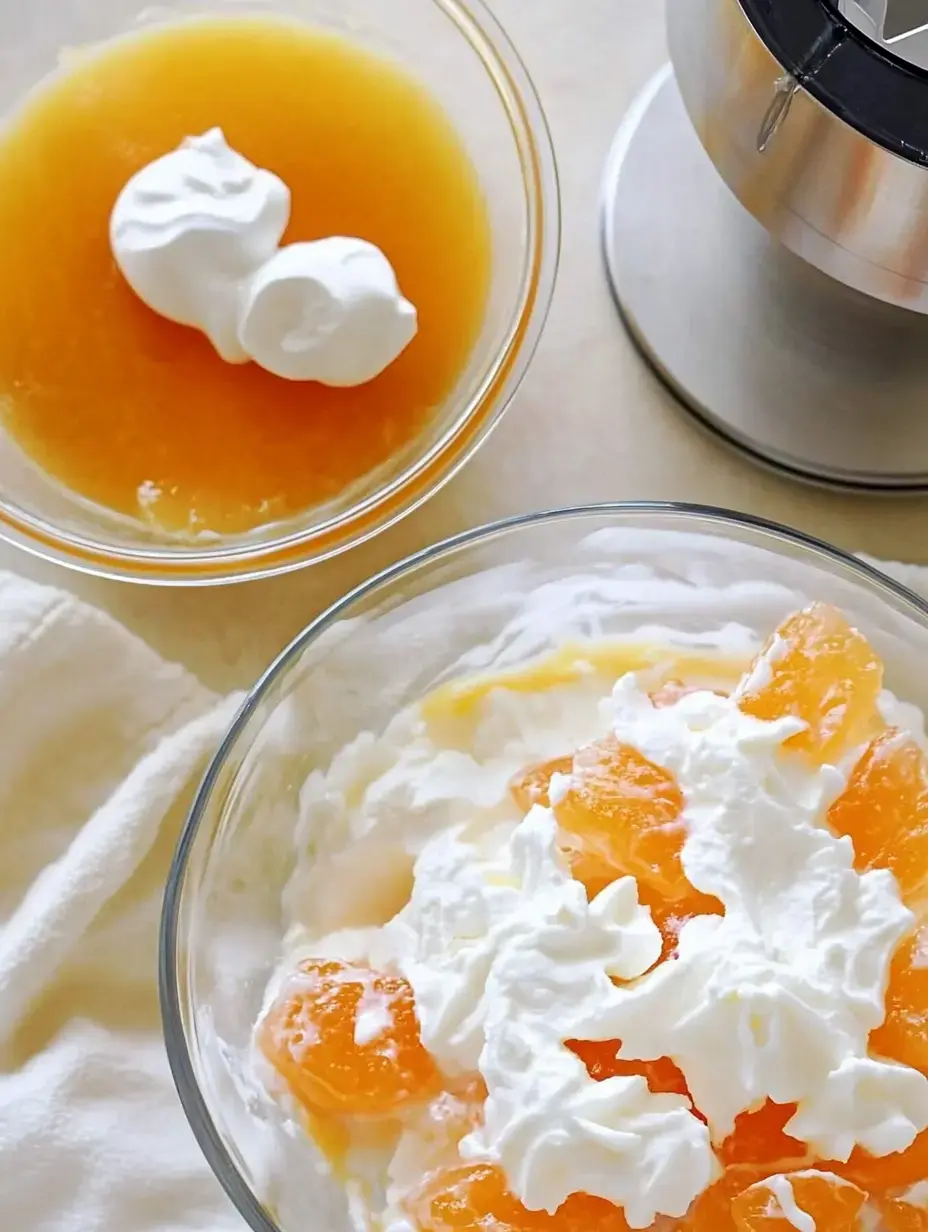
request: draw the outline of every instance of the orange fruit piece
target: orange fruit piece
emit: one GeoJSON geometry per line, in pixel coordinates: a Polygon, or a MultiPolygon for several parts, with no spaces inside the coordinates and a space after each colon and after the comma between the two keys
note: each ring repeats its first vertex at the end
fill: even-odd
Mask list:
{"type": "Polygon", "coordinates": [[[880,1202],[880,1211],[886,1232],[928,1232],[928,1207],[922,1203],[914,1204],[901,1197],[891,1197],[880,1202]]]}
{"type": "MultiPolygon", "coordinates": [[[[707,894],[702,894],[687,882],[678,859],[685,835],[681,824],[675,833],[671,822],[663,836],[672,864],[669,871],[675,886],[675,897],[667,902],[667,877],[660,878],[655,886],[638,880],[638,896],[648,908],[664,939],[662,959],[672,955],[684,924],[695,915],[722,914],[722,904],[707,894]]],[[[583,884],[590,900],[617,879],[637,871],[618,858],[615,847],[621,849],[621,843],[589,843],[586,836],[563,829],[561,837],[561,848],[574,877],[583,884]]],[[[524,814],[535,804],[550,805],[551,779],[557,774],[574,775],[574,757],[568,756],[530,766],[509,783],[509,791],[524,814]]],[[[670,791],[674,790],[673,777],[654,766],[670,791]]],[[[630,796],[629,809],[635,807],[635,797],[630,796]]],[[[563,805],[556,814],[561,822],[563,805]]],[[[589,750],[582,750],[585,759],[589,750]]]]}
{"type": "Polygon", "coordinates": [[[639,751],[609,736],[578,751],[574,756],[570,790],[554,811],[569,845],[613,872],[613,877],[628,873],[666,901],[681,899],[694,892],[683,871],[680,855],[686,835],[681,817],[684,800],[673,774],[646,759],[639,751]]]}
{"type": "Polygon", "coordinates": [[[859,1147],[854,1150],[846,1163],[830,1162],[826,1165],[828,1169],[850,1180],[875,1196],[907,1188],[928,1177],[928,1130],[921,1133],[907,1150],[880,1157],[874,1157],[859,1147]]]}
{"type": "Polygon", "coordinates": [[[769,1163],[766,1167],[755,1164],[733,1166],[726,1169],[722,1176],[696,1199],[684,1220],[678,1226],[688,1232],[738,1232],[731,1206],[734,1198],[754,1183],[770,1175],[773,1169],[769,1163]]]}
{"type": "Polygon", "coordinates": [[[651,893],[646,888],[640,891],[640,901],[651,910],[653,921],[661,932],[663,944],[660,962],[674,956],[677,949],[680,933],[684,925],[696,916],[710,914],[723,914],[721,902],[690,887],[689,892],[683,897],[671,902],[666,902],[651,893]]]}
{"type": "Polygon", "coordinates": [[[796,1208],[813,1220],[812,1226],[825,1232],[859,1232],[861,1212],[867,1200],[867,1194],[852,1183],[832,1174],[808,1170],[789,1174],[782,1174],[757,1182],[734,1198],[731,1208],[735,1226],[741,1232],[762,1232],[766,1229],[783,1231],[798,1226],[793,1217],[796,1208]]]}
{"type": "Polygon", "coordinates": [[[784,619],[736,690],[740,710],[763,720],[776,720],[790,715],[804,721],[808,727],[788,740],[786,746],[809,754],[822,763],[835,761],[846,748],[870,735],[878,718],[877,701],[882,685],[882,664],[863,635],[851,626],[839,610],[827,604],[817,603],[784,619]]]}
{"type": "Polygon", "coordinates": [[[680,1227],[690,1232],[737,1232],[732,1205],[738,1194],[774,1173],[805,1163],[808,1147],[785,1134],[783,1127],[795,1112],[795,1105],[776,1105],[769,1101],[760,1109],[737,1117],[734,1131],[717,1150],[717,1157],[725,1169],[724,1174],[697,1199],[680,1227]]]}
{"type": "Polygon", "coordinates": [[[362,965],[326,960],[309,960],[301,964],[257,1028],[260,1050],[285,1080],[293,1095],[311,1111],[374,1118],[389,1115],[412,1102],[426,1098],[439,1087],[439,1074],[432,1059],[421,1042],[412,989],[404,979],[380,974],[362,965]]]}
{"type": "Polygon", "coordinates": [[[669,1093],[690,1096],[683,1073],[668,1057],[652,1061],[626,1061],[617,1056],[621,1041],[590,1041],[568,1040],[565,1045],[583,1061],[591,1078],[597,1081],[603,1081],[611,1077],[644,1076],[652,1093],[669,1093]]]}
{"type": "Polygon", "coordinates": [[[564,1232],[629,1232],[629,1227],[620,1208],[602,1199],[581,1194],[573,1195],[552,1215],[542,1211],[530,1211],[508,1190],[502,1171],[491,1164],[477,1164],[448,1170],[431,1179],[407,1204],[409,1212],[421,1232],[564,1232]]]}
{"type": "Polygon", "coordinates": [[[911,736],[893,728],[871,741],[852,772],[846,789],[830,807],[828,822],[838,834],[851,836],[855,851],[855,864],[858,869],[887,868],[898,878],[903,897],[911,897],[924,888],[928,877],[928,758],[911,736]]]}
{"type": "Polygon", "coordinates": [[[754,1111],[740,1114],[736,1119],[734,1132],[718,1148],[719,1159],[725,1166],[753,1164],[782,1164],[787,1161],[801,1162],[807,1158],[809,1150],[807,1145],[785,1133],[785,1126],[796,1112],[796,1104],[779,1105],[768,1100],[762,1107],[754,1111]]]}
{"type": "Polygon", "coordinates": [[[534,804],[550,805],[549,786],[555,773],[573,776],[575,787],[555,810],[562,829],[560,845],[574,877],[583,883],[590,899],[617,878],[631,874],[638,878],[640,900],[649,907],[664,938],[664,958],[673,953],[682,924],[697,915],[723,912],[718,900],[700,893],[685,878],[679,856],[686,834],[679,819],[683,799],[672,776],[630,748],[609,737],[571,757],[561,757],[528,767],[511,781],[510,790],[519,808],[526,814],[534,804]],[[649,814],[649,792],[653,793],[653,811],[649,814]]]}
{"type": "Polygon", "coordinates": [[[573,755],[553,759],[530,766],[513,778],[510,784],[510,791],[517,805],[523,813],[527,814],[534,805],[539,804],[545,807],[550,805],[549,791],[552,778],[556,773],[571,775],[573,767],[573,755]]]}
{"type": "MultiPolygon", "coordinates": [[[[539,804],[545,807],[550,805],[550,784],[555,773],[570,775],[573,769],[573,755],[554,759],[528,767],[510,782],[510,792],[522,812],[527,814],[534,805],[539,804]]],[[[573,877],[583,883],[590,901],[603,889],[619,877],[625,875],[623,871],[606,864],[595,854],[586,852],[583,847],[568,835],[562,835],[560,848],[568,863],[573,877]]]]}
{"type": "Polygon", "coordinates": [[[884,1023],[871,1034],[868,1048],[873,1054],[896,1060],[919,1070],[928,1076],[928,921],[923,920],[898,949],[892,961],[886,998],[886,1017],[884,1023]]]}

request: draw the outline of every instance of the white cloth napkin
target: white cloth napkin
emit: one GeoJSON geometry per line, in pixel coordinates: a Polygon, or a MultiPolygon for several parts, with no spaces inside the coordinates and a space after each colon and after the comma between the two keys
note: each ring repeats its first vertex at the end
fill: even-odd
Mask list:
{"type": "Polygon", "coordinates": [[[0,573],[0,1229],[8,1232],[241,1232],[244,1225],[209,1172],[177,1101],[163,1049],[155,983],[158,917],[171,854],[190,795],[241,698],[218,699],[180,668],[166,663],[114,622],[68,595],[0,573]]]}
{"type": "MultiPolygon", "coordinates": [[[[218,699],[180,668],[167,664],[113,621],[66,594],[0,573],[0,1231],[28,1232],[242,1232],[244,1225],[209,1172],[177,1101],[163,1049],[155,983],[158,916],[171,853],[196,781],[241,699],[218,699]]],[[[928,590],[928,571],[909,566],[883,566],[911,586],[928,590]]]]}

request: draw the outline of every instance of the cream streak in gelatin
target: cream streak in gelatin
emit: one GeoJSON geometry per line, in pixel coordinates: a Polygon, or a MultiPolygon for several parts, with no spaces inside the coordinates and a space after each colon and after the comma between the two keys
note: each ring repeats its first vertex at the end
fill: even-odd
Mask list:
{"type": "MultiPolygon", "coordinates": [[[[743,713],[731,692],[738,674],[720,653],[717,682],[705,653],[700,690],[656,706],[649,694],[684,653],[679,645],[641,674],[623,673],[611,691],[594,653],[588,670],[544,688],[488,687],[468,705],[426,703],[399,714],[381,737],[362,736],[306,783],[302,795],[304,833],[313,840],[312,862],[297,872],[286,898],[297,917],[268,1004],[300,956],[334,955],[404,976],[414,993],[423,1044],[451,1082],[479,1075],[487,1092],[481,1118],[436,1145],[435,1129],[419,1114],[407,1116],[381,1158],[387,1197],[377,1216],[391,1230],[412,1228],[405,1201],[426,1171],[489,1162],[501,1168],[510,1190],[529,1211],[556,1212],[572,1194],[585,1193],[622,1207],[630,1228],[647,1228],[660,1216],[679,1219],[722,1172],[716,1153],[740,1115],[769,1101],[797,1105],[785,1131],[820,1159],[846,1160],[857,1146],[878,1157],[905,1150],[928,1125],[928,1078],[904,1065],[868,1055],[868,1034],[882,1022],[889,960],[914,920],[888,870],[855,871],[852,840],[832,835],[825,820],[860,751],[855,746],[838,765],[817,765],[784,747],[803,727],[797,719],[762,720],[743,713]],[[602,738],[607,732],[673,774],[684,800],[682,866],[692,887],[721,901],[725,915],[698,916],[682,925],[674,961],[659,963],[663,938],[632,877],[615,880],[589,902],[559,843],[557,809],[573,789],[571,774],[555,774],[548,799],[521,815],[508,788],[518,771],[602,738]],[[623,1061],[674,1060],[692,1096],[652,1092],[641,1073],[594,1080],[567,1040],[620,1041],[623,1061]],[[350,865],[381,868],[378,908],[343,876],[350,865]],[[316,918],[301,917],[301,904],[312,902],[316,918]]],[[[879,710],[888,722],[911,718],[918,734],[922,717],[884,692],[879,710]]],[[[355,1024],[358,1044],[384,1028],[376,1007],[365,1007],[355,1024]]],[[[771,1186],[789,1220],[790,1180],[773,1177],[771,1186]]]]}

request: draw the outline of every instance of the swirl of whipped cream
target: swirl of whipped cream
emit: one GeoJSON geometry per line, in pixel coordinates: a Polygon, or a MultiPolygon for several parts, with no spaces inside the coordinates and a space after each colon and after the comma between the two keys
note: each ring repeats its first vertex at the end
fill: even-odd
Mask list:
{"type": "Polygon", "coordinates": [[[394,270],[383,252],[374,245],[354,238],[332,237],[283,247],[259,268],[244,292],[240,310],[239,338],[245,351],[264,369],[289,380],[314,380],[330,386],[353,386],[377,377],[405,348],[417,333],[417,313],[413,305],[401,295],[394,270]]]}
{"type": "Polygon", "coordinates": [[[137,296],[162,317],[203,331],[224,361],[235,363],[254,361],[280,378],[354,387],[373,379],[396,359],[417,333],[417,310],[401,295],[392,266],[378,247],[358,238],[337,237],[279,247],[290,217],[291,192],[279,177],[254,165],[228,145],[220,128],[213,128],[201,136],[186,138],[177,149],[147,165],[128,181],[115,203],[110,222],[110,242],[116,264],[137,296]]]}
{"type": "Polygon", "coordinates": [[[214,128],[201,136],[186,138],[177,149],[147,165],[128,181],[115,203],[110,222],[111,247],[118,267],[136,294],[154,311],[174,322],[200,329],[225,361],[241,364],[250,358],[238,338],[239,286],[276,253],[290,217],[290,193],[283,181],[269,171],[260,169],[229,147],[220,129],[214,128]]]}

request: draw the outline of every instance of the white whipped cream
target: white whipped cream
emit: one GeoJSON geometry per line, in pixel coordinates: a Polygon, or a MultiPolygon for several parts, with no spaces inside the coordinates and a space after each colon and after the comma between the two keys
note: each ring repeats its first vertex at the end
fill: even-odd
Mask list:
{"type": "Polygon", "coordinates": [[[585,1191],[623,1206],[631,1226],[648,1227],[659,1212],[681,1217],[716,1174],[706,1126],[692,1114],[689,1099],[671,1094],[652,1094],[641,1076],[593,1082],[581,1060],[564,1045],[613,990],[611,976],[626,981],[644,973],[660,957],[661,937],[647,910],[639,906],[633,878],[618,880],[588,904],[583,886],[571,877],[557,848],[558,827],[551,809],[536,807],[514,831],[470,836],[464,828],[437,836],[416,863],[414,891],[408,905],[383,931],[371,954],[374,964],[396,963],[414,988],[424,1044],[448,1073],[481,1071],[488,1091],[484,1125],[461,1144],[463,1158],[498,1160],[514,1190],[529,1208],[555,1211],[572,1192],[585,1191]]]}
{"type": "Polygon", "coordinates": [[[786,1129],[824,1157],[846,1160],[857,1143],[876,1156],[904,1150],[928,1124],[928,1080],[914,1069],[867,1057],[867,1036],[884,1018],[884,997],[891,955],[913,920],[889,871],[855,872],[851,840],[836,838],[825,826],[826,809],[844,785],[844,776],[833,767],[813,768],[781,751],[781,744],[801,727],[793,718],[768,724],[741,713],[734,701],[704,692],[658,710],[630,676],[615,686],[613,728],[617,736],[674,773],[685,798],[683,866],[693,886],[722,900],[725,917],[700,917],[683,926],[676,961],[664,964],[630,988],[614,991],[612,1003],[591,1019],[589,1028],[623,1040],[622,1056],[640,1059],[670,1056],[684,1072],[692,1096],[719,1140],[732,1130],[736,1114],[770,1100],[800,1105],[786,1129]]]}
{"type": "Polygon", "coordinates": [[[144,167],[126,183],[114,206],[110,226],[111,246],[117,265],[136,294],[157,313],[173,321],[202,330],[223,359],[239,364],[249,358],[238,339],[239,289],[277,250],[290,216],[289,188],[275,174],[257,167],[229,147],[218,127],[199,137],[186,138],[178,148],[144,167]]]}
{"type": "Polygon", "coordinates": [[[128,181],[115,203],[110,222],[111,248],[118,267],[137,296],[162,317],[203,331],[222,358],[231,363],[253,361],[281,378],[351,387],[372,380],[395,360],[417,333],[417,311],[400,293],[395,274],[385,254],[363,239],[333,237],[279,247],[290,216],[290,189],[277,175],[254,165],[228,145],[220,128],[214,128],[201,136],[188,138],[175,150],[147,165],[128,181]]]}
{"type": "Polygon", "coordinates": [[[413,305],[401,295],[394,270],[383,252],[371,243],[352,238],[332,237],[321,240],[287,245],[261,266],[244,288],[239,311],[239,338],[246,353],[267,370],[288,380],[314,380],[330,386],[347,387],[368,382],[385,370],[413,339],[417,331],[417,313],[413,305]]]}

